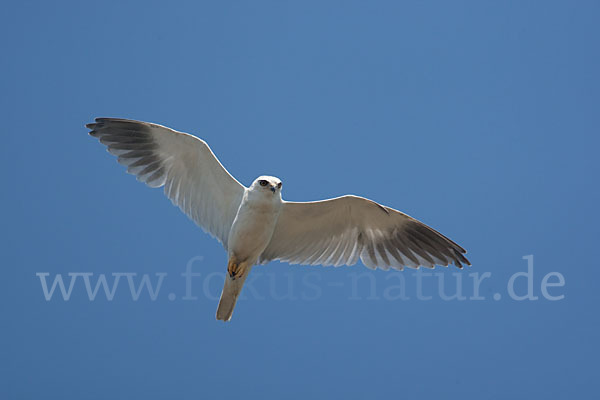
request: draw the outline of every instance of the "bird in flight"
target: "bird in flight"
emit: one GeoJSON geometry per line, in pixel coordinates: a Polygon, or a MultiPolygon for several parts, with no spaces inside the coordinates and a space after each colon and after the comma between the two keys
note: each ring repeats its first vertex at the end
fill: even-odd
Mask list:
{"type": "Polygon", "coordinates": [[[229,321],[245,281],[253,266],[275,260],[296,264],[333,266],[354,265],[359,259],[367,268],[396,269],[455,265],[460,268],[471,263],[465,258],[466,251],[452,240],[417,220],[401,212],[368,199],[352,195],[311,202],[290,202],[282,199],[282,181],[273,176],[260,176],[248,187],[243,186],[220,163],[205,141],[194,136],[152,123],[117,118],[96,118],[94,123],[86,124],[90,135],[97,138],[138,180],[154,188],[163,187],[167,197],[204,230],[220,241],[227,252],[228,261],[226,278],[216,314],[218,320],[229,321]]]}

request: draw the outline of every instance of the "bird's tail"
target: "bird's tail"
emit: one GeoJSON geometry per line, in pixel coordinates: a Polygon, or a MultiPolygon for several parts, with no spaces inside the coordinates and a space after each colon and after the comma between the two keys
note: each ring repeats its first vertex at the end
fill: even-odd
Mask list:
{"type": "Polygon", "coordinates": [[[252,268],[248,267],[243,270],[243,273],[233,278],[228,272],[226,275],[224,287],[221,296],[217,310],[216,315],[217,320],[229,321],[231,318],[239,295],[241,291],[247,276],[252,268]]]}

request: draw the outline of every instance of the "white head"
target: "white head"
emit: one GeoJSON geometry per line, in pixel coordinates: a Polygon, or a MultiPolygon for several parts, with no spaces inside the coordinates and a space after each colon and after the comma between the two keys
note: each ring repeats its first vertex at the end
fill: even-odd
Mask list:
{"type": "Polygon", "coordinates": [[[281,195],[282,183],[280,179],[275,177],[269,176],[261,176],[256,178],[252,184],[250,189],[258,193],[262,193],[272,195],[281,195]]]}

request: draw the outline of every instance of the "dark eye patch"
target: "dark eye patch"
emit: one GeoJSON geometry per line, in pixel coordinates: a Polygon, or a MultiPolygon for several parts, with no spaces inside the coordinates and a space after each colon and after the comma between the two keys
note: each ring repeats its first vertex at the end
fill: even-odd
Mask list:
{"type": "Polygon", "coordinates": [[[261,186],[267,186],[268,182],[269,181],[264,180],[260,180],[259,183],[261,186]]]}
{"type": "Polygon", "coordinates": [[[279,188],[283,187],[282,186],[282,184],[280,181],[277,186],[279,188]]]}

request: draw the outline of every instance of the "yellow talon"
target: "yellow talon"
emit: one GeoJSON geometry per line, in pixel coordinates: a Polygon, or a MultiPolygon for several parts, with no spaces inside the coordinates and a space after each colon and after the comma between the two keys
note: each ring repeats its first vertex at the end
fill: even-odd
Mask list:
{"type": "Polygon", "coordinates": [[[243,275],[244,269],[239,263],[234,262],[230,260],[228,263],[228,270],[229,276],[233,279],[239,278],[243,275]]]}

